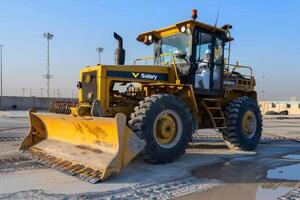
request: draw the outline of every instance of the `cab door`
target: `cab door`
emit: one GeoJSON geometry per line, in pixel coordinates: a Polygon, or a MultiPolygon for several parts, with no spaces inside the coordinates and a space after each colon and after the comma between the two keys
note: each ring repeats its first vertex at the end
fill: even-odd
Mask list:
{"type": "Polygon", "coordinates": [[[206,32],[199,29],[196,33],[194,52],[193,56],[194,60],[195,71],[193,75],[193,79],[194,85],[193,83],[195,93],[198,97],[200,95],[209,96],[222,96],[224,92],[223,89],[223,73],[224,61],[223,57],[224,51],[224,40],[216,35],[212,33],[206,32]]]}

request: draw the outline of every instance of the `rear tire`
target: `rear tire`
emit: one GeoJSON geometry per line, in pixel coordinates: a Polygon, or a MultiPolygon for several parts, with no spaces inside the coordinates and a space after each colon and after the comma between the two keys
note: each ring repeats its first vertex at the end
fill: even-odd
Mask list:
{"type": "Polygon", "coordinates": [[[224,140],[228,147],[232,149],[237,149],[249,151],[254,150],[257,146],[259,142],[261,137],[262,127],[262,118],[261,113],[259,107],[256,102],[252,99],[248,97],[239,97],[233,101],[226,107],[224,112],[226,120],[227,128],[221,130],[224,140]]]}
{"type": "Polygon", "coordinates": [[[188,108],[182,100],[173,95],[165,94],[156,94],[145,98],[143,101],[139,102],[139,106],[135,107],[135,112],[131,114],[131,118],[128,122],[129,127],[142,139],[144,139],[146,143],[143,153],[143,157],[146,162],[158,164],[161,163],[168,163],[178,158],[185,153],[185,150],[192,136],[193,131],[195,130],[195,126],[193,122],[193,118],[188,108]]]}

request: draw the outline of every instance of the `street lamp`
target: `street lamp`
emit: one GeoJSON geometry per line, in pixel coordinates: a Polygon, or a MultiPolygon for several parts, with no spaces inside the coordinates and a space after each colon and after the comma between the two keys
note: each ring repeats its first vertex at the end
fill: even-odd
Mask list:
{"type": "Polygon", "coordinates": [[[104,50],[104,48],[99,47],[97,48],[96,49],[96,50],[99,54],[99,65],[101,62],[101,54],[104,50]]]}
{"type": "Polygon", "coordinates": [[[49,50],[49,42],[53,37],[54,35],[48,32],[49,33],[44,33],[44,38],[48,39],[47,40],[47,64],[46,62],[47,70],[47,74],[43,76],[47,79],[47,97],[50,97],[50,79],[54,76],[50,75],[50,65],[49,50]]]}

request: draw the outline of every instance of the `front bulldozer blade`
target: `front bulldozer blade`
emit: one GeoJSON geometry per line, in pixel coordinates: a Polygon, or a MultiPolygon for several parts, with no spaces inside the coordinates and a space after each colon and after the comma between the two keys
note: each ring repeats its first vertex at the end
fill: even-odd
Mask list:
{"type": "Polygon", "coordinates": [[[21,143],[20,148],[26,155],[48,166],[77,177],[92,183],[98,183],[115,173],[117,173],[131,161],[143,148],[143,143],[132,131],[126,124],[126,116],[119,112],[114,118],[94,117],[76,117],[71,115],[57,114],[29,112],[30,124],[30,129],[29,133],[21,143]]]}

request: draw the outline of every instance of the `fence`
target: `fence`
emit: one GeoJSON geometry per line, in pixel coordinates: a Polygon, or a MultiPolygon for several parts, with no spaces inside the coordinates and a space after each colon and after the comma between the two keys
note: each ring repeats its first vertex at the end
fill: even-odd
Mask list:
{"type": "Polygon", "coordinates": [[[49,106],[51,101],[76,101],[76,99],[74,98],[57,98],[37,97],[30,97],[10,96],[3,96],[1,97],[0,98],[0,110],[28,110],[28,109],[33,107],[39,110],[47,110],[49,106]]]}
{"type": "MultiPolygon", "coordinates": [[[[13,96],[32,97],[47,97],[47,89],[43,88],[28,88],[23,87],[25,88],[4,88],[3,95],[8,96],[13,96]]],[[[50,91],[50,97],[55,98],[77,98],[78,96],[78,89],[74,88],[75,89],[65,88],[51,88],[50,91]]]]}

